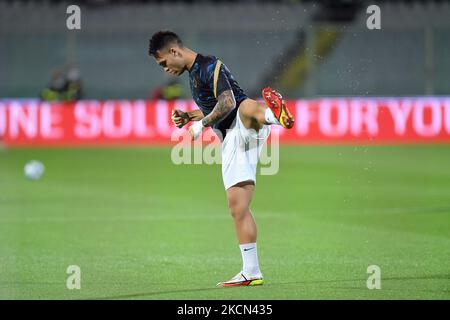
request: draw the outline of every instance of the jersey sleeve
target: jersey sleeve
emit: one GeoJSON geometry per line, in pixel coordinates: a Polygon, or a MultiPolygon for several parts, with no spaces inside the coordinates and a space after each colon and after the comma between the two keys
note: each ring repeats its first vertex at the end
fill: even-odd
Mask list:
{"type": "Polygon", "coordinates": [[[224,69],[224,66],[220,60],[217,60],[213,71],[212,78],[212,87],[214,95],[215,99],[216,98],[223,92],[227,90],[231,90],[232,88],[227,76],[227,75],[224,69]]]}

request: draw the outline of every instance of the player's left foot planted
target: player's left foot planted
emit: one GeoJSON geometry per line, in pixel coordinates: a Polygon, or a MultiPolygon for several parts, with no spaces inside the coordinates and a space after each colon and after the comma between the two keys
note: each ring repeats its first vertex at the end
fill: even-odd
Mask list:
{"type": "Polygon", "coordinates": [[[216,287],[225,287],[246,286],[252,286],[263,285],[264,281],[263,280],[262,275],[256,276],[247,276],[247,277],[241,272],[231,279],[227,281],[219,282],[216,287]]]}
{"type": "Polygon", "coordinates": [[[294,118],[287,107],[283,98],[281,94],[277,91],[269,87],[267,87],[262,90],[262,95],[267,105],[271,110],[275,117],[282,127],[289,129],[293,127],[295,121],[294,118]]]}

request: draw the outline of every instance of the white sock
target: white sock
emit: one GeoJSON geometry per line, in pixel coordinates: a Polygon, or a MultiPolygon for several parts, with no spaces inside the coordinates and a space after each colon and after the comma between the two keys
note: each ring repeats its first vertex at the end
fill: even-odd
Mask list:
{"type": "Polygon", "coordinates": [[[260,276],[261,274],[258,261],[257,251],[257,247],[256,243],[249,243],[245,244],[241,244],[240,247],[243,263],[243,272],[245,276],[260,276]]]}
{"type": "Polygon", "coordinates": [[[280,125],[279,121],[276,118],[272,111],[268,106],[265,112],[265,119],[268,124],[275,124],[280,125]]]}

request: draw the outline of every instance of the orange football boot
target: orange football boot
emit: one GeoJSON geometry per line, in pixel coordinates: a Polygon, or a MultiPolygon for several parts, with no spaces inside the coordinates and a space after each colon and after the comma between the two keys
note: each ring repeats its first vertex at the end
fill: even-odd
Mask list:
{"type": "Polygon", "coordinates": [[[293,127],[295,120],[287,107],[283,98],[280,93],[269,87],[267,87],[262,90],[262,95],[267,105],[272,111],[275,117],[281,125],[283,127],[289,129],[293,127]]]}

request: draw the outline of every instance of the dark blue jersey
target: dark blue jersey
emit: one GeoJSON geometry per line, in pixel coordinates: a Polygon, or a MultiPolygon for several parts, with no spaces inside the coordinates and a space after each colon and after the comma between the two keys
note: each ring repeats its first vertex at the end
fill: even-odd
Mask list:
{"type": "Polygon", "coordinates": [[[232,89],[236,102],[236,107],[228,113],[225,117],[214,124],[212,128],[219,130],[224,138],[227,130],[235,119],[238,108],[241,102],[247,98],[247,97],[234,78],[227,67],[220,60],[213,56],[204,56],[198,53],[193,65],[189,71],[190,86],[193,98],[201,111],[206,116],[212,111],[217,103],[217,98],[222,92],[232,89]]]}

